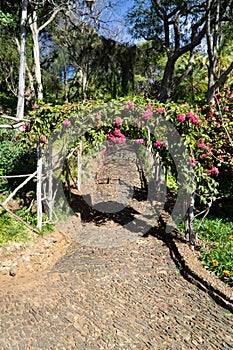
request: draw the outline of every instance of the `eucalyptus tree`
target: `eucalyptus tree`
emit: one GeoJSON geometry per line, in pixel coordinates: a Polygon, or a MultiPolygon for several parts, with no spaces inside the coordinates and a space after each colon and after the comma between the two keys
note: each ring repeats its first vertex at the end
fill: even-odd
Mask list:
{"type": "MultiPolygon", "coordinates": [[[[165,53],[167,59],[159,89],[158,100],[164,102],[171,97],[174,90],[185,78],[192,70],[194,59],[194,55],[201,43],[206,39],[214,43],[221,38],[220,28],[219,24],[223,24],[231,19],[233,1],[208,0],[188,1],[179,0],[173,1],[168,0],[164,1],[152,0],[135,0],[135,4],[129,12],[127,17],[131,34],[137,39],[152,40],[155,44],[156,49],[165,53]],[[175,67],[180,57],[188,53],[189,59],[185,68],[179,76],[175,76],[175,67]],[[218,22],[218,27],[215,26],[218,22]]],[[[208,91],[212,88],[216,88],[230,72],[232,67],[230,66],[216,84],[210,82],[208,91]]],[[[209,60],[209,80],[210,78],[210,71],[213,77],[215,58],[209,60]]],[[[213,50],[208,49],[208,55],[216,56],[216,45],[213,50]]],[[[208,96],[212,94],[208,92],[208,96]]]]}
{"type": "Polygon", "coordinates": [[[218,0],[214,1],[208,0],[206,2],[206,8],[207,12],[206,19],[206,37],[208,53],[209,62],[208,67],[208,83],[207,102],[211,101],[216,90],[218,88],[225,82],[228,76],[233,70],[233,61],[232,59],[224,70],[220,69],[217,73],[218,68],[219,56],[221,48],[227,40],[227,38],[230,33],[226,34],[226,29],[229,33],[229,25],[232,32],[233,26],[233,1],[224,1],[218,0]]]}

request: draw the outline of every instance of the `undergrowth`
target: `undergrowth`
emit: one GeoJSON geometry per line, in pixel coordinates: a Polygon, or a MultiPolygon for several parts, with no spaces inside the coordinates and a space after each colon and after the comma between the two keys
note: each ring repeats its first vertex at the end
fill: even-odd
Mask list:
{"type": "MultiPolygon", "coordinates": [[[[26,227],[26,225],[15,218],[9,213],[7,211],[0,207],[0,247],[3,247],[11,243],[26,243],[32,240],[37,234],[33,231],[26,227]]],[[[14,210],[14,214],[15,214],[21,218],[28,224],[33,228],[36,229],[37,225],[37,215],[36,210],[30,210],[26,207],[21,208],[23,209],[14,210]]],[[[54,232],[54,225],[47,223],[43,225],[42,230],[38,234],[41,236],[49,232],[54,232]]],[[[47,216],[43,213],[43,221],[47,221],[47,216]]],[[[5,197],[1,195],[0,201],[3,201],[5,197]]]]}
{"type": "MultiPolygon", "coordinates": [[[[212,216],[205,220],[199,230],[198,234],[203,244],[201,251],[200,259],[204,267],[215,274],[219,278],[231,287],[233,287],[233,219],[225,218],[220,218],[212,216]]],[[[198,219],[196,223],[198,226],[198,219]]]]}

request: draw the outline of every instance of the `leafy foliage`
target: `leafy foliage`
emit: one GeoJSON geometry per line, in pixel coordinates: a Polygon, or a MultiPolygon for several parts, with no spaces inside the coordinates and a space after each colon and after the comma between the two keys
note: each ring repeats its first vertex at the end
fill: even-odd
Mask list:
{"type": "MultiPolygon", "coordinates": [[[[215,217],[208,217],[202,225],[199,231],[199,235],[203,242],[206,242],[201,252],[200,258],[203,264],[208,270],[212,272],[230,286],[233,287],[233,267],[232,263],[233,255],[233,224],[232,220],[228,219],[223,219],[215,217]]],[[[199,224],[198,219],[196,224],[199,224]]]]}
{"type": "MultiPolygon", "coordinates": [[[[36,166],[36,157],[34,147],[30,148],[30,144],[27,144],[28,140],[21,136],[14,130],[8,130],[0,129],[0,140],[1,144],[0,151],[0,163],[1,175],[14,175],[29,174],[34,171],[36,166]]],[[[7,193],[14,189],[18,185],[19,180],[13,179],[0,179],[0,189],[1,193],[7,193]]]]}

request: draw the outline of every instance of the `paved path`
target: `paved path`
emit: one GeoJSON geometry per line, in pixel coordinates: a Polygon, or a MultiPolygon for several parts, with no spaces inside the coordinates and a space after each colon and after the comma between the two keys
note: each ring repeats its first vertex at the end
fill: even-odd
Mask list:
{"type": "Polygon", "coordinates": [[[65,254],[52,269],[41,276],[32,276],[31,282],[26,285],[22,282],[14,291],[14,284],[6,290],[1,290],[0,309],[1,314],[0,337],[0,349],[65,349],[93,350],[98,349],[170,349],[185,350],[198,349],[221,350],[225,349],[232,350],[233,346],[233,315],[213,301],[207,294],[185,280],[180,274],[170,256],[169,250],[163,242],[154,237],[140,238],[136,241],[122,247],[105,249],[84,247],[77,243],[72,243],[65,254]]]}
{"type": "MultiPolygon", "coordinates": [[[[30,274],[17,282],[17,278],[1,285],[0,298],[0,350],[68,349],[89,350],[113,349],[138,350],[152,349],[203,350],[233,350],[233,314],[220,306],[198,287],[185,280],[173,261],[171,252],[164,241],[155,236],[139,237],[137,232],[119,223],[119,215],[109,216],[94,216],[92,222],[79,227],[70,222],[66,227],[67,233],[72,232],[72,241],[65,252],[50,269],[35,274],[30,274]]],[[[139,201],[129,215],[137,215],[141,202],[139,201]]]]}

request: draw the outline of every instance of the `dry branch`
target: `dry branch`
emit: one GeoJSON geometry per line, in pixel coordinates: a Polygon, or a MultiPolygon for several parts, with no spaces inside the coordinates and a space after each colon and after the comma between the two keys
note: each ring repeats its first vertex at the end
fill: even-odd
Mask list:
{"type": "Polygon", "coordinates": [[[7,198],[4,202],[3,205],[5,206],[9,200],[13,198],[20,188],[21,188],[34,177],[36,176],[37,172],[36,170],[34,173],[29,176],[28,177],[25,181],[18,186],[7,198]]]}
{"type": "Polygon", "coordinates": [[[5,210],[12,216],[19,221],[24,224],[27,228],[36,233],[39,234],[39,231],[34,228],[30,225],[24,220],[20,217],[18,216],[8,208],[2,203],[0,203],[0,207],[1,207],[5,210]]]}

